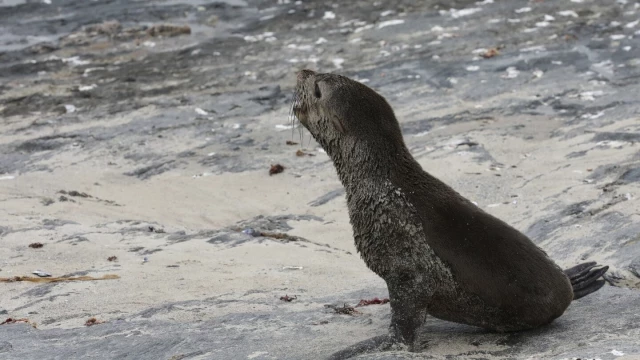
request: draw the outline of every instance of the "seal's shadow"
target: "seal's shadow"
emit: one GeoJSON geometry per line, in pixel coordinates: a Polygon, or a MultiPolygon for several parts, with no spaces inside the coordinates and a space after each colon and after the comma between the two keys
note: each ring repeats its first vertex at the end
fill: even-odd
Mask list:
{"type": "MultiPolygon", "coordinates": [[[[505,333],[498,333],[471,326],[449,322],[433,318],[428,318],[424,326],[419,329],[412,352],[422,354],[419,356],[451,357],[456,358],[464,356],[483,356],[494,357],[515,356],[519,354],[526,353],[525,349],[533,348],[538,352],[545,352],[551,349],[554,345],[547,339],[552,338],[561,339],[567,335],[568,326],[559,321],[540,328],[524,331],[505,333]]],[[[361,341],[333,354],[329,358],[330,360],[359,359],[364,355],[363,359],[376,353],[389,356],[407,354],[407,348],[402,345],[392,343],[388,335],[381,335],[361,341]]]]}
{"type": "Polygon", "coordinates": [[[476,355],[483,354],[497,356],[504,356],[508,354],[517,353],[534,341],[538,351],[544,351],[539,345],[540,339],[558,335],[566,330],[566,324],[560,319],[548,325],[536,329],[504,333],[495,332],[471,326],[449,322],[433,318],[429,318],[419,331],[414,349],[414,352],[424,353],[422,352],[437,353],[441,355],[476,355]]]}

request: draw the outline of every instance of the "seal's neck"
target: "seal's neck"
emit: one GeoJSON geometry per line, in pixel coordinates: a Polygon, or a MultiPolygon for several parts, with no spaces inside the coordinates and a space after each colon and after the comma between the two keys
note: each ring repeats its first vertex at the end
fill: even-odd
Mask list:
{"type": "Polygon", "coordinates": [[[323,146],[332,160],[341,181],[347,191],[356,191],[364,183],[385,183],[400,172],[405,171],[407,166],[412,166],[413,162],[410,153],[404,144],[388,144],[387,146],[379,144],[360,142],[352,142],[347,139],[337,139],[327,146],[323,146]]]}

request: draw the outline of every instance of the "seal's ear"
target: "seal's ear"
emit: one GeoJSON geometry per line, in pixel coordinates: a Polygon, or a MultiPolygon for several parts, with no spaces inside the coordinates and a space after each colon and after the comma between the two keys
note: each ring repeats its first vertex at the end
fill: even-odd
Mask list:
{"type": "Polygon", "coordinates": [[[335,115],[331,116],[331,121],[335,129],[337,129],[340,133],[344,134],[345,132],[344,127],[342,123],[342,120],[335,115]]]}

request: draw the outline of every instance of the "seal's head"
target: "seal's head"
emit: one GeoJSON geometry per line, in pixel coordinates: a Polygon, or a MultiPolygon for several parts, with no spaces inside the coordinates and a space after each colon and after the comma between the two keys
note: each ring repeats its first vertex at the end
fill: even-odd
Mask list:
{"type": "Polygon", "coordinates": [[[374,157],[386,156],[405,149],[401,131],[392,109],[384,98],[373,90],[361,83],[340,75],[316,72],[309,70],[301,70],[297,75],[297,82],[292,113],[334,160],[353,161],[361,160],[364,152],[374,157]]]}

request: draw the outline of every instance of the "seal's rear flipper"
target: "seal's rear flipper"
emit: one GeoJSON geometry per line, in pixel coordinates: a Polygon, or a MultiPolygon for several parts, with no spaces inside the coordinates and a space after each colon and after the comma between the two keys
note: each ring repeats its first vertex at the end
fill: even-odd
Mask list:
{"type": "Polygon", "coordinates": [[[605,280],[597,280],[609,269],[608,265],[601,268],[593,269],[597,266],[597,262],[588,262],[586,263],[580,264],[571,268],[564,270],[565,274],[569,277],[574,293],[574,300],[581,298],[600,289],[605,284],[605,280]]]}
{"type": "Polygon", "coordinates": [[[365,340],[350,346],[344,349],[334,353],[327,360],[343,360],[367,353],[378,352],[389,350],[396,342],[390,335],[382,335],[365,340]]]}

